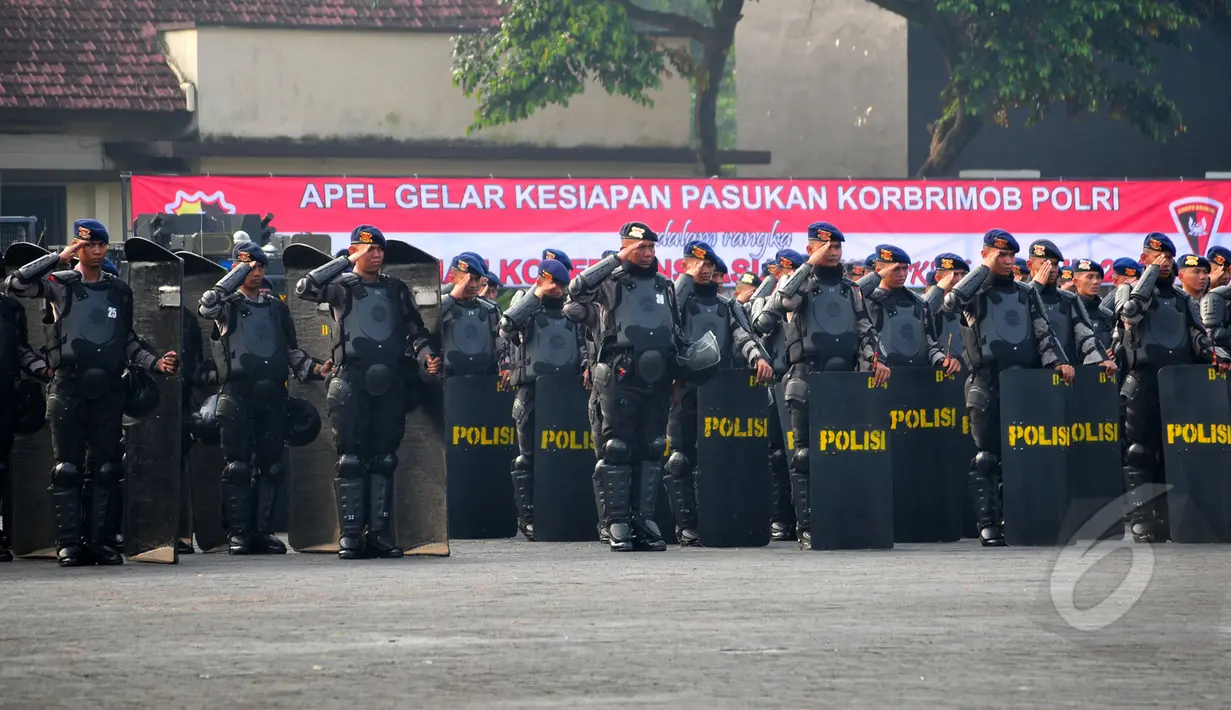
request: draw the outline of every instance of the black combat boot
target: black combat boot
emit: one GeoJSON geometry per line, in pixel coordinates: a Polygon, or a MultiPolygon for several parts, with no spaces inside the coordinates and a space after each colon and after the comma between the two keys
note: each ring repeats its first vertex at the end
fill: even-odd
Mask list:
{"type": "Polygon", "coordinates": [[[794,506],[796,522],[795,530],[799,549],[811,549],[810,514],[810,474],[808,466],[809,449],[797,449],[791,460],[789,476],[791,491],[791,499],[794,506]]]}
{"type": "Polygon", "coordinates": [[[237,479],[224,478],[222,485],[223,509],[228,536],[229,555],[251,555],[251,531],[253,483],[244,476],[237,479]]]}
{"type": "Polygon", "coordinates": [[[88,550],[92,563],[99,565],[122,565],[124,560],[121,552],[114,547],[116,534],[113,528],[115,521],[111,513],[116,492],[113,487],[97,479],[92,483],[91,498],[90,533],[88,550]]]}
{"type": "Polygon", "coordinates": [[[286,546],[273,532],[274,511],[279,485],[278,479],[267,475],[258,475],[255,482],[256,496],[253,531],[250,541],[250,554],[266,555],[286,554],[286,546]]]}
{"type": "Polygon", "coordinates": [[[979,452],[973,460],[969,479],[971,496],[981,545],[988,547],[1000,547],[1006,545],[1002,529],[1003,522],[1000,504],[999,462],[994,455],[988,452],[979,452]]]}
{"type": "Polygon", "coordinates": [[[608,465],[604,463],[602,472],[607,508],[606,520],[609,544],[612,551],[633,551],[632,533],[630,524],[632,515],[631,504],[632,470],[629,465],[608,465]]]}
{"type": "Polygon", "coordinates": [[[697,529],[697,519],[695,495],[695,469],[685,454],[676,450],[670,456],[661,471],[676,524],[675,528],[676,538],[682,547],[694,546],[700,544],[700,538],[697,529]]]}
{"type": "Polygon", "coordinates": [[[792,503],[790,479],[785,452],[781,449],[775,449],[769,453],[769,467],[771,486],[771,538],[776,541],[792,541],[796,539],[795,528],[795,516],[792,503]]]}
{"type": "Polygon", "coordinates": [[[604,464],[600,459],[596,464],[592,477],[597,515],[597,530],[600,542],[609,542],[609,533],[607,525],[608,513],[608,508],[606,496],[606,491],[603,479],[604,464]]]}
{"type": "Polygon", "coordinates": [[[518,512],[518,528],[528,541],[535,541],[533,522],[533,514],[534,482],[532,457],[520,455],[514,460],[511,472],[515,502],[518,512]]]}
{"type": "Polygon", "coordinates": [[[392,477],[381,473],[373,473],[370,477],[369,484],[370,488],[369,509],[370,518],[369,527],[366,537],[366,546],[369,557],[389,559],[404,557],[404,551],[395,545],[392,535],[391,516],[393,498],[392,477]]]}
{"type": "Polygon", "coordinates": [[[364,529],[366,525],[367,497],[367,482],[365,478],[335,478],[335,492],[340,530],[339,550],[338,555],[340,559],[361,559],[364,555],[364,529]]]}
{"type": "Polygon", "coordinates": [[[662,485],[663,469],[660,456],[656,455],[651,460],[640,462],[636,479],[637,487],[636,510],[633,516],[633,541],[635,549],[645,551],[665,551],[667,546],[655,518],[656,508],[662,485]]]}
{"type": "Polygon", "coordinates": [[[1159,520],[1158,503],[1164,499],[1152,496],[1154,472],[1158,459],[1140,444],[1134,443],[1128,446],[1125,453],[1124,473],[1129,503],[1128,521],[1134,542],[1146,544],[1166,541],[1167,537],[1159,520]]]}
{"type": "Polygon", "coordinates": [[[109,500],[107,506],[106,518],[107,522],[105,536],[108,545],[116,550],[123,550],[124,503],[126,492],[126,479],[121,478],[113,485],[109,485],[109,500]]]}

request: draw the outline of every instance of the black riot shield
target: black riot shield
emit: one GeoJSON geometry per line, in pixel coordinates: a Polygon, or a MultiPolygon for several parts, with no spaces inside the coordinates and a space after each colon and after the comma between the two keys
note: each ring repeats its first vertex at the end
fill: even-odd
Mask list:
{"type": "Polygon", "coordinates": [[[1167,489],[1166,498],[1171,537],[1175,543],[1231,543],[1231,479],[1226,474],[1227,463],[1231,458],[1231,416],[1226,377],[1212,367],[1199,365],[1165,367],[1159,371],[1158,383],[1167,489]]]}
{"type": "Polygon", "coordinates": [[[723,370],[697,390],[697,456],[696,491],[698,532],[702,546],[711,547],[756,547],[768,545],[770,538],[769,522],[771,514],[769,472],[765,462],[770,428],[766,411],[766,387],[755,383],[755,377],[745,370],[723,370]]]}
{"type": "Polygon", "coordinates": [[[971,437],[962,435],[962,417],[966,413],[961,390],[956,378],[931,367],[894,367],[888,384],[890,449],[910,454],[893,456],[894,542],[953,542],[961,539],[962,507],[965,475],[971,458],[959,461],[955,452],[964,452],[961,442],[971,437]]]}
{"type": "MultiPolygon", "coordinates": [[[[287,484],[289,503],[289,545],[298,552],[336,552],[338,548],[339,526],[334,490],[335,464],[338,458],[331,435],[325,431],[307,446],[288,448],[287,484]]],[[[331,347],[332,314],[328,304],[319,304],[291,296],[287,301],[300,347],[315,357],[327,357],[331,347]]],[[[282,252],[287,284],[290,289],[309,272],[331,260],[331,256],[304,244],[291,244],[282,252]]],[[[321,415],[327,428],[328,407],[324,388],[319,382],[299,383],[292,378],[288,384],[290,395],[308,400],[321,415]]]]}
{"type": "Polygon", "coordinates": [[[581,376],[547,375],[535,379],[535,387],[534,536],[538,541],[597,541],[597,517],[592,480],[595,459],[587,419],[588,392],[583,388],[581,376]]]}
{"type": "MultiPolygon", "coordinates": [[[[419,371],[411,379],[412,407],[407,416],[404,439],[399,451],[399,465],[395,475],[395,532],[397,543],[408,555],[427,556],[449,556],[443,387],[440,378],[419,371]]],[[[418,310],[432,336],[433,344],[439,347],[440,294],[439,290],[440,264],[439,259],[404,242],[388,240],[383,272],[402,280],[411,288],[418,310]]],[[[511,507],[511,481],[506,463],[503,470],[511,507]]],[[[511,413],[511,399],[503,412],[511,413]]]]}
{"type": "MultiPolygon", "coordinates": [[[[50,492],[50,472],[54,464],[49,427],[45,426],[33,435],[15,437],[10,460],[11,502],[12,520],[5,521],[13,555],[30,559],[54,559],[56,555],[56,534],[50,492]]],[[[45,346],[49,328],[44,328],[44,301],[40,299],[18,299],[26,310],[29,343],[37,352],[45,346]]],[[[17,242],[9,246],[4,254],[6,267],[10,272],[47,254],[47,250],[33,243],[17,242]]]]}
{"type": "MultiPolygon", "coordinates": [[[[191,513],[191,531],[195,534],[197,545],[205,552],[219,552],[228,550],[226,533],[222,517],[221,478],[225,463],[221,448],[216,445],[206,445],[198,441],[189,449],[185,486],[191,513]]],[[[203,347],[203,357],[208,361],[212,360],[211,338],[214,322],[196,317],[199,300],[202,294],[220,280],[226,273],[226,268],[193,252],[181,251],[176,253],[183,263],[182,303],[194,318],[194,325],[200,328],[203,347]]],[[[198,387],[193,388],[193,405],[190,410],[195,410],[210,396],[217,393],[217,387],[198,387]]],[[[181,520],[181,531],[185,528],[181,520]]]]}
{"type": "MultiPolygon", "coordinates": [[[[511,414],[513,398],[512,392],[501,390],[499,376],[465,376],[447,378],[444,384],[448,502],[449,537],[453,539],[483,539],[512,537],[517,534],[516,516],[509,465],[518,454],[511,414]]],[[[584,416],[576,425],[584,426],[584,416]]]]}
{"type": "Polygon", "coordinates": [[[812,550],[890,549],[894,546],[893,511],[893,472],[888,431],[889,411],[886,388],[875,387],[870,374],[858,372],[820,372],[808,376],[810,440],[809,445],[812,550]]]}
{"type": "Polygon", "coordinates": [[[1077,367],[1074,382],[1068,393],[1069,446],[1067,460],[1069,508],[1062,540],[1083,539],[1121,539],[1124,535],[1124,485],[1120,436],[1119,387],[1116,377],[1095,366],[1077,367]]]}
{"type": "MultiPolygon", "coordinates": [[[[181,497],[182,387],[178,377],[156,376],[160,402],[152,414],[134,420],[125,430],[125,481],[124,552],[131,560],[174,564],[179,560],[176,550],[181,497]]],[[[158,353],[180,350],[183,324],[181,315],[182,263],[177,256],[151,241],[133,237],[125,242],[125,256],[129,265],[128,282],[133,292],[134,310],[133,329],[158,353]]]]}
{"type": "Polygon", "coordinates": [[[1000,400],[1002,451],[1002,498],[1005,541],[1012,546],[1048,546],[1064,544],[1063,524],[1068,508],[1068,469],[1069,433],[1067,407],[1069,389],[1059,375],[1051,370],[1018,368],[1002,372],[1000,376],[1000,400]]]}

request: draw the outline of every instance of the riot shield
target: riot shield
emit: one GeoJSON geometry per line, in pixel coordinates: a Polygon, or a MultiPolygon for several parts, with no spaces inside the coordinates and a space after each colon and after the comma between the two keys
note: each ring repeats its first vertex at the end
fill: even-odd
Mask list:
{"type": "MultiPolygon", "coordinates": [[[[289,545],[298,552],[338,552],[339,525],[334,490],[335,466],[338,456],[332,437],[327,431],[323,432],[307,446],[288,448],[287,484],[289,503],[289,545]]],[[[287,301],[300,347],[315,357],[327,357],[331,347],[332,315],[328,304],[319,304],[291,296],[287,301]]],[[[331,260],[331,256],[307,245],[291,244],[282,254],[290,289],[309,272],[331,260]]],[[[329,410],[326,399],[326,389],[318,382],[300,383],[292,378],[288,385],[290,395],[308,400],[326,420],[329,410]]]]}
{"type": "Polygon", "coordinates": [[[960,387],[955,388],[956,378],[931,367],[894,367],[888,384],[887,395],[891,404],[888,427],[891,451],[910,454],[893,456],[894,542],[953,542],[961,539],[962,501],[965,475],[970,459],[959,461],[953,452],[962,452],[961,440],[970,438],[962,435],[962,418],[965,408],[960,387]]]}
{"type": "MultiPolygon", "coordinates": [[[[499,376],[463,376],[446,378],[444,385],[444,408],[447,440],[445,457],[448,489],[448,529],[450,539],[482,539],[514,537],[517,533],[516,516],[509,465],[518,454],[511,415],[513,394],[501,388],[499,376]]],[[[586,421],[583,416],[576,425],[581,426],[586,421]]]]}
{"type": "Polygon", "coordinates": [[[1117,379],[1096,366],[1077,367],[1074,383],[1068,391],[1067,411],[1070,434],[1067,461],[1069,508],[1062,540],[1081,539],[1122,539],[1124,534],[1123,501],[1124,485],[1120,436],[1119,389],[1117,379]],[[1102,511],[1108,506],[1119,506],[1118,510],[1102,511]]]}
{"type": "Polygon", "coordinates": [[[1012,546],[1048,546],[1065,544],[1063,524],[1068,508],[1068,487],[1067,460],[1070,433],[1067,414],[1068,388],[1058,373],[1051,370],[1017,368],[1002,372],[1000,376],[1000,402],[1002,449],[1002,498],[1005,542],[1012,546]]]}
{"type": "MultiPolygon", "coordinates": [[[[178,560],[176,549],[181,498],[182,388],[178,376],[155,376],[160,396],[158,406],[152,414],[134,420],[125,430],[125,481],[124,553],[131,560],[175,564],[178,560]]],[[[146,239],[133,237],[125,242],[125,256],[129,265],[128,282],[133,293],[134,309],[133,328],[156,352],[179,351],[183,326],[181,314],[182,261],[171,252],[146,239]]]]}
{"type": "MultiPolygon", "coordinates": [[[[407,416],[404,441],[399,451],[399,465],[395,475],[395,531],[397,543],[408,555],[449,556],[447,517],[446,464],[444,438],[444,398],[440,378],[420,372],[411,378],[412,407],[407,416]]],[[[432,336],[434,345],[439,346],[440,274],[439,259],[404,242],[388,240],[383,271],[402,280],[411,288],[418,310],[432,336]]],[[[509,491],[509,503],[512,507],[511,482],[506,464],[504,479],[509,491]]],[[[511,412],[511,399],[503,412],[511,412]]]]}
{"type": "Polygon", "coordinates": [[[1226,474],[1227,463],[1231,458],[1231,415],[1226,378],[1214,368],[1202,365],[1164,367],[1159,371],[1158,382],[1166,481],[1169,486],[1166,497],[1171,539],[1177,543],[1231,543],[1231,479],[1226,474]]]}
{"type": "MultiPolygon", "coordinates": [[[[12,552],[19,557],[33,559],[55,559],[57,555],[55,527],[49,486],[51,469],[55,465],[49,428],[45,426],[31,436],[16,436],[10,459],[11,500],[12,520],[6,520],[12,552]]],[[[45,347],[50,326],[44,326],[44,301],[40,299],[17,299],[26,310],[29,342],[37,352],[45,347]]],[[[50,252],[34,243],[16,242],[9,246],[4,255],[6,266],[10,272],[50,252]]]]}
{"type": "Polygon", "coordinates": [[[870,374],[859,372],[822,372],[808,375],[809,388],[811,545],[814,550],[891,549],[894,545],[894,518],[893,472],[888,431],[889,421],[887,389],[875,387],[870,374]]]}
{"type": "Polygon", "coordinates": [[[534,535],[537,540],[546,542],[593,541],[598,539],[596,527],[597,519],[592,480],[595,459],[587,419],[588,392],[583,388],[580,376],[560,375],[546,375],[535,379],[534,535]]]}
{"type": "Polygon", "coordinates": [[[781,427],[784,448],[788,462],[796,448],[792,429],[790,411],[785,398],[785,381],[779,380],[773,386],[773,402],[781,427]]]}
{"type": "MultiPolygon", "coordinates": [[[[221,448],[195,442],[188,452],[188,468],[184,482],[191,512],[191,530],[195,535],[198,546],[205,552],[227,551],[227,537],[222,517],[221,478],[225,463],[221,448]]],[[[226,268],[193,252],[181,251],[175,254],[183,261],[182,303],[194,318],[194,325],[200,328],[204,357],[208,360],[212,359],[211,339],[214,323],[196,316],[199,297],[226,274],[226,268]]],[[[194,410],[209,397],[217,392],[217,388],[193,387],[194,410]]]]}
{"type": "Polygon", "coordinates": [[[755,383],[755,377],[745,370],[723,370],[697,390],[697,458],[696,491],[698,532],[702,545],[709,547],[756,547],[769,545],[770,487],[769,472],[765,462],[769,429],[766,413],[766,388],[755,383]]]}

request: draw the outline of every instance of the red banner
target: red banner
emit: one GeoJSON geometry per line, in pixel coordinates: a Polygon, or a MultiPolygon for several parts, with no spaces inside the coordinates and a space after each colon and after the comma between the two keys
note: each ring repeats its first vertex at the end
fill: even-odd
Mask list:
{"type": "Polygon", "coordinates": [[[1024,250],[1032,239],[1052,238],[1069,261],[1089,257],[1108,264],[1116,257],[1138,255],[1143,235],[1154,230],[1172,236],[1180,252],[1206,252],[1210,246],[1225,243],[1220,228],[1224,205],[1231,203],[1231,181],[955,181],[787,180],[378,178],[195,176],[134,176],[131,180],[132,213],[275,213],[274,225],[280,233],[312,232],[332,234],[335,249],[345,246],[351,229],[359,224],[375,224],[390,238],[404,239],[446,260],[461,251],[478,251],[508,287],[533,280],[541,250],[552,247],[570,255],[578,269],[619,245],[615,233],[624,221],[639,220],[660,231],[659,255],[671,272],[685,242],[696,239],[710,243],[736,273],[756,269],[780,248],[805,249],[807,224],[822,219],[837,225],[847,236],[844,259],[862,259],[883,242],[903,247],[916,261],[909,284],[920,285],[935,255],[947,251],[975,258],[985,231],[996,226],[1014,233],[1024,250]]]}

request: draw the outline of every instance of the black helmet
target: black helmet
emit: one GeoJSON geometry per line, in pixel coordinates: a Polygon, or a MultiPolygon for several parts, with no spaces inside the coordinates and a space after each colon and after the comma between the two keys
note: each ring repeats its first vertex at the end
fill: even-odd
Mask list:
{"type": "Polygon", "coordinates": [[[311,402],[301,398],[289,397],[287,404],[287,418],[286,441],[287,445],[293,447],[305,446],[315,441],[320,432],[322,424],[319,414],[311,402]]]}
{"type": "Polygon", "coordinates": [[[220,442],[220,432],[216,416],[216,410],[219,396],[215,394],[207,398],[199,409],[189,414],[189,431],[192,437],[206,446],[217,446],[220,442]]]}
{"type": "Polygon", "coordinates": [[[15,391],[16,397],[16,416],[14,424],[14,432],[19,435],[28,436],[36,433],[41,430],[44,425],[46,417],[46,400],[43,387],[37,382],[30,379],[22,378],[17,382],[15,391]]]}
{"type": "Polygon", "coordinates": [[[157,384],[149,373],[142,369],[130,366],[124,373],[125,396],[123,412],[126,416],[133,418],[141,418],[152,414],[159,405],[160,397],[157,384]]]}
{"type": "Polygon", "coordinates": [[[712,332],[708,331],[691,344],[686,351],[677,358],[678,363],[682,372],[682,379],[697,384],[702,384],[709,380],[719,369],[722,358],[722,354],[716,338],[712,332]]]}

